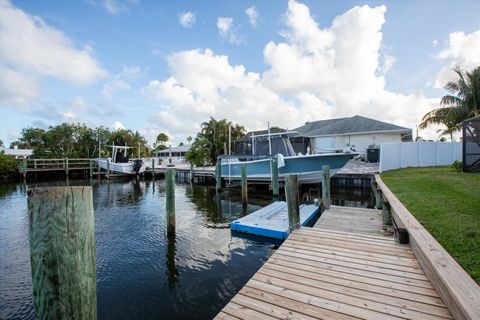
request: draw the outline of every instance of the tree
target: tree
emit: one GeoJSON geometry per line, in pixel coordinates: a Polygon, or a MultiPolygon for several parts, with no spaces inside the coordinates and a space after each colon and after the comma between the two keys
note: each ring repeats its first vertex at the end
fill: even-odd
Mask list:
{"type": "Polygon", "coordinates": [[[4,144],[2,140],[0,140],[0,147],[4,147],[4,144]]]}
{"type": "Polygon", "coordinates": [[[228,135],[229,131],[229,127],[231,127],[231,139],[232,143],[242,137],[245,133],[244,127],[224,119],[217,121],[212,116],[208,122],[203,122],[201,126],[201,131],[197,135],[190,151],[186,156],[189,161],[189,157],[198,161],[203,155],[204,159],[204,163],[216,164],[216,160],[219,155],[226,153],[225,146],[228,142],[229,138],[228,135]]]}
{"type": "Polygon", "coordinates": [[[163,150],[167,148],[166,143],[168,142],[169,138],[169,136],[168,135],[164,133],[161,133],[157,135],[156,141],[154,144],[154,148],[157,150],[163,150]]]}
{"type": "Polygon", "coordinates": [[[464,73],[459,67],[455,67],[453,70],[459,78],[455,81],[449,81],[444,88],[451,93],[442,97],[440,103],[441,107],[433,110],[424,115],[419,126],[422,130],[432,124],[442,124],[447,127],[441,134],[450,134],[451,139],[454,131],[460,130],[463,120],[480,115],[480,67],[477,67],[469,72],[467,71],[464,73]]]}
{"type": "Polygon", "coordinates": [[[18,165],[16,160],[11,156],[7,155],[5,155],[3,151],[0,151],[0,181],[3,181],[8,180],[13,178],[17,172],[18,165]]]}

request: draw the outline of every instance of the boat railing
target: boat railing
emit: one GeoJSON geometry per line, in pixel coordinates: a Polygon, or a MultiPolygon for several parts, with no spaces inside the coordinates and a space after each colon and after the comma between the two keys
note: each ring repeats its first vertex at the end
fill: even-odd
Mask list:
{"type": "Polygon", "coordinates": [[[222,155],[224,156],[220,156],[221,162],[224,163],[232,163],[248,161],[260,160],[272,158],[270,156],[262,155],[264,156],[244,155],[222,155]]]}

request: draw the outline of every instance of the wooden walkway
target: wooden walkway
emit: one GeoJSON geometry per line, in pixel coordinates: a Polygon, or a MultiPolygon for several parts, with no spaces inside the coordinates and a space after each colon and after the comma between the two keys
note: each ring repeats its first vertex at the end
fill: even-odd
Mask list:
{"type": "Polygon", "coordinates": [[[335,206],[331,206],[330,209],[324,212],[317,222],[314,227],[317,228],[333,229],[333,230],[376,235],[382,236],[391,235],[391,233],[385,233],[383,227],[382,214],[382,210],[335,206]]]}
{"type": "Polygon", "coordinates": [[[294,231],[274,254],[217,316],[216,319],[452,319],[451,314],[440,298],[417,261],[409,246],[396,244],[391,236],[377,235],[370,232],[379,224],[372,222],[371,217],[379,218],[379,212],[364,210],[361,217],[356,210],[354,220],[359,222],[360,228],[349,222],[350,218],[336,218],[335,212],[340,215],[345,214],[341,208],[332,207],[317,223],[314,228],[302,228],[294,231]],[[357,232],[344,231],[350,228],[357,232]],[[342,230],[328,229],[326,226],[342,230]]]}

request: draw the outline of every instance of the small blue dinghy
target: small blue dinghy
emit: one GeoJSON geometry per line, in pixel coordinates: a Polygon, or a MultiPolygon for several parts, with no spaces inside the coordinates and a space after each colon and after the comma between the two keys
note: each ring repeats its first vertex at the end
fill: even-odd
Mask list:
{"type": "MultiPolygon", "coordinates": [[[[237,232],[283,240],[287,238],[289,234],[289,227],[287,207],[287,203],[284,201],[276,201],[269,205],[239,219],[235,220],[231,223],[231,230],[237,232]]],[[[300,222],[301,226],[306,226],[315,216],[319,212],[320,208],[315,205],[300,205],[300,222]]]]}

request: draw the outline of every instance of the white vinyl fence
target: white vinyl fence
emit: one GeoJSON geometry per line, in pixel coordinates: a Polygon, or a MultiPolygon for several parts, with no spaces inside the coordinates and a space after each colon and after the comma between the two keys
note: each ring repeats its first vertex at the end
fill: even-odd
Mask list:
{"type": "Polygon", "coordinates": [[[382,143],[380,151],[380,162],[379,171],[381,172],[399,168],[412,167],[422,167],[431,166],[450,165],[456,160],[462,161],[462,146],[460,142],[402,142],[400,143],[382,143]]]}

